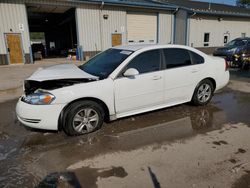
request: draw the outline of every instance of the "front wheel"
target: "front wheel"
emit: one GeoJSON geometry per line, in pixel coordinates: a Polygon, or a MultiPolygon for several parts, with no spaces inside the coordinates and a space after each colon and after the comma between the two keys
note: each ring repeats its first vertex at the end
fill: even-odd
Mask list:
{"type": "Polygon", "coordinates": [[[245,61],[243,61],[241,68],[243,70],[248,70],[249,68],[249,63],[246,59],[245,61]]]}
{"type": "Polygon", "coordinates": [[[214,87],[211,81],[209,80],[204,80],[200,82],[196,88],[194,94],[193,93],[192,103],[196,105],[202,106],[207,104],[208,103],[209,103],[212,98],[214,90],[214,87]]]}
{"type": "Polygon", "coordinates": [[[101,127],[103,123],[104,117],[104,113],[102,107],[97,103],[93,101],[80,101],[70,105],[65,116],[63,125],[64,130],[67,135],[73,136],[85,134],[95,131],[101,127]]]}

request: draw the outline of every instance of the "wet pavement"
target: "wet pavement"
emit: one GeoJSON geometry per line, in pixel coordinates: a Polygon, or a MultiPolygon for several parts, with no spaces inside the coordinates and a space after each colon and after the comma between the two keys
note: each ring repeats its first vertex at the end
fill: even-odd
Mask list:
{"type": "MultiPolygon", "coordinates": [[[[228,142],[209,135],[215,131],[222,135],[226,135],[228,130],[232,131],[237,129],[242,125],[250,126],[250,93],[243,92],[227,87],[215,95],[213,99],[209,105],[202,107],[196,107],[189,104],[185,104],[148,113],[121,119],[104,125],[99,131],[86,135],[75,137],[68,137],[62,132],[43,132],[26,128],[19,124],[16,118],[14,109],[17,100],[8,101],[0,104],[0,187],[98,187],[98,181],[111,178],[124,179],[130,175],[125,166],[93,167],[84,165],[76,167],[79,161],[90,160],[97,157],[134,151],[150,146],[152,152],[156,152],[166,145],[169,146],[176,144],[180,144],[184,145],[191,140],[199,137],[202,139],[209,137],[212,148],[216,148],[224,146],[231,146],[228,142]]],[[[233,183],[231,187],[250,187],[249,170],[245,168],[244,174],[233,183]]],[[[152,181],[147,187],[161,187],[153,168],[141,168],[141,171],[149,171],[149,176],[152,181]]],[[[238,73],[233,73],[232,79],[244,82],[250,82],[250,79],[246,76],[241,77],[238,73]]],[[[237,155],[244,155],[249,152],[244,148],[238,148],[234,154],[237,155]]],[[[229,162],[236,165],[239,162],[237,158],[230,158],[229,162]]],[[[117,187],[127,187],[125,182],[117,187]]]]}

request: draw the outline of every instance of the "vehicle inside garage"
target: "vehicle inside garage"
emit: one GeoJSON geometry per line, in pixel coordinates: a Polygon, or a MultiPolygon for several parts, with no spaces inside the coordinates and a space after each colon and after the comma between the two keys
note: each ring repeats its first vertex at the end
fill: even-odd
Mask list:
{"type": "Polygon", "coordinates": [[[69,57],[73,59],[76,58],[77,38],[76,33],[75,8],[65,6],[37,5],[31,5],[27,5],[27,9],[29,28],[31,42],[31,46],[33,55],[33,59],[38,60],[36,59],[48,58],[69,57]]]}

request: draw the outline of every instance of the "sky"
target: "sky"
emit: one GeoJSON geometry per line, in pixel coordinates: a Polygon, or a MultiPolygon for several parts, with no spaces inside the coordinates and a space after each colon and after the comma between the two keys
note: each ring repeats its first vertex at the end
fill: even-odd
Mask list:
{"type": "Polygon", "coordinates": [[[205,2],[220,3],[224,4],[235,5],[236,4],[236,0],[197,0],[195,1],[199,1],[203,2],[201,1],[205,2]]]}

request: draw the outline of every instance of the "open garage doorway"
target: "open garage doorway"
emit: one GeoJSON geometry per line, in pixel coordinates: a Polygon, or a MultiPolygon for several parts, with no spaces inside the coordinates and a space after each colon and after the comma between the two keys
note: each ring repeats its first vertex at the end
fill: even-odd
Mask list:
{"type": "Polygon", "coordinates": [[[76,32],[76,28],[75,9],[71,7],[63,6],[39,5],[31,4],[27,6],[28,20],[29,26],[30,36],[33,58],[35,60],[46,58],[67,58],[76,59],[77,39],[76,32]]]}

